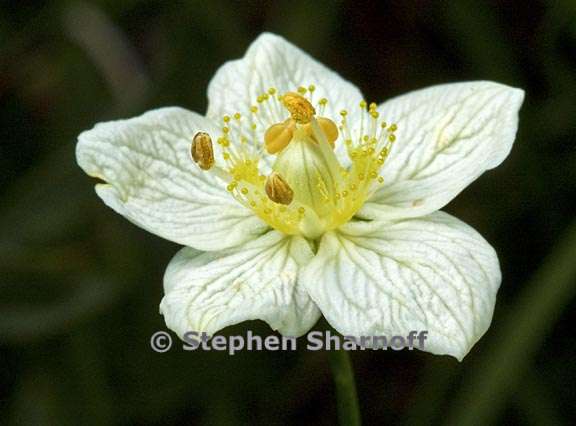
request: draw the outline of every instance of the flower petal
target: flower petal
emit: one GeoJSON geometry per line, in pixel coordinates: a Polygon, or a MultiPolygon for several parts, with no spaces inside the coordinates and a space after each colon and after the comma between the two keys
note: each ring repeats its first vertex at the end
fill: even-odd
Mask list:
{"type": "Polygon", "coordinates": [[[203,332],[211,335],[227,326],[247,320],[260,319],[265,321],[274,329],[285,335],[298,336],[308,331],[319,318],[320,312],[300,284],[298,277],[300,268],[311,259],[313,255],[307,242],[300,237],[287,237],[275,231],[271,231],[258,239],[240,247],[217,253],[206,253],[198,256],[187,248],[180,251],[171,262],[166,272],[164,281],[165,293],[160,308],[168,327],[181,336],[190,331],[203,332]]]}
{"type": "MultiPolygon", "coordinates": [[[[251,45],[242,59],[227,62],[216,73],[209,85],[208,92],[209,105],[207,116],[219,121],[224,115],[238,112],[250,116],[250,105],[257,105],[257,97],[267,92],[273,86],[279,94],[295,90],[300,86],[307,87],[311,84],[315,85],[314,100],[329,99],[323,115],[336,121],[340,118],[339,112],[343,109],[349,109],[350,122],[356,122],[355,117],[360,115],[359,104],[363,96],[356,86],[341,77],[300,49],[279,36],[269,33],[263,33],[251,45]]],[[[268,108],[263,104],[259,109],[256,121],[257,127],[256,134],[257,140],[262,140],[263,134],[270,125],[283,121],[289,116],[283,108],[268,108]]],[[[342,160],[346,160],[344,144],[339,144],[337,151],[342,160]]],[[[244,134],[251,135],[252,131],[246,127],[244,134]]],[[[248,125],[248,121],[244,120],[243,124],[248,125]]]]}
{"type": "Polygon", "coordinates": [[[442,208],[461,191],[484,172],[499,165],[509,154],[517,131],[518,114],[524,95],[522,90],[491,82],[483,81],[441,85],[413,92],[384,103],[379,108],[382,117],[398,124],[397,140],[382,170],[385,185],[378,190],[359,213],[361,217],[377,219],[390,219],[422,216],[442,208]]]}
{"type": "Polygon", "coordinates": [[[411,330],[429,332],[424,350],[437,354],[449,354],[461,360],[489,327],[492,318],[496,295],[501,279],[499,264],[493,248],[472,228],[446,213],[437,212],[425,217],[395,222],[351,222],[341,229],[341,233],[328,233],[322,241],[317,256],[302,272],[302,281],[330,324],[343,335],[361,336],[394,335],[407,336],[411,330]]]}
{"type": "Polygon", "coordinates": [[[202,250],[218,250],[240,244],[264,232],[268,227],[226,192],[223,183],[195,165],[190,157],[191,140],[197,131],[210,131],[214,128],[210,121],[192,112],[178,108],[161,108],[135,118],[98,124],[91,130],[82,133],[79,137],[76,153],[78,163],[88,175],[104,180],[106,184],[96,185],[96,191],[107,205],[137,225],[164,238],[202,250]]]}

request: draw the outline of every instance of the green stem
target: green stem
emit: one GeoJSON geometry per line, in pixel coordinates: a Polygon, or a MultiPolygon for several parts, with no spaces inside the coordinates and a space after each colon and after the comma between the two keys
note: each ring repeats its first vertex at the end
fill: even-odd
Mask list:
{"type": "Polygon", "coordinates": [[[329,359],[335,385],[338,410],[339,424],[342,426],[357,426],[361,425],[361,420],[357,395],[353,370],[350,358],[348,352],[343,350],[335,350],[333,351],[328,351],[329,359]]]}

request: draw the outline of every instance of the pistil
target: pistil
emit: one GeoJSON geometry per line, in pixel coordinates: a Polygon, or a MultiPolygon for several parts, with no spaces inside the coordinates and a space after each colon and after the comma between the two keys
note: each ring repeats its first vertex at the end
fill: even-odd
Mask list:
{"type": "Polygon", "coordinates": [[[300,86],[296,92],[288,92],[281,96],[273,87],[257,98],[257,104],[250,107],[250,114],[246,117],[238,113],[223,117],[222,135],[217,139],[226,166],[220,168],[214,158],[212,140],[208,134],[200,132],[192,139],[191,156],[199,167],[224,180],[231,195],[274,228],[286,234],[300,234],[310,239],[317,239],[326,231],[335,229],[350,220],[383,181],[380,172],[395,139],[396,124],[388,125],[380,119],[376,104],[360,103],[359,128],[353,128],[348,125],[349,113],[342,110],[340,127],[324,115],[329,100],[320,98],[314,107],[311,102],[316,87],[312,85],[308,89],[300,86]],[[340,133],[352,165],[346,170],[337,159],[334,149],[340,133]],[[259,164],[263,155],[276,155],[271,174],[263,175],[259,164]],[[261,124],[267,124],[262,145],[258,143],[256,129],[261,124]],[[278,122],[270,124],[270,117],[278,117],[278,122]]]}

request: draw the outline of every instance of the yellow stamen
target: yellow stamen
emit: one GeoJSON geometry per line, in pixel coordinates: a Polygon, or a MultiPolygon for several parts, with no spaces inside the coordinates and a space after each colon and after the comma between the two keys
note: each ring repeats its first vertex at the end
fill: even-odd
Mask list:
{"type": "MultiPolygon", "coordinates": [[[[335,142],[337,139],[339,134],[338,129],[335,123],[331,120],[327,118],[323,117],[318,117],[316,120],[324,136],[333,149],[335,146],[335,142]]],[[[319,142],[314,134],[312,123],[305,124],[303,127],[307,135],[311,137],[314,141],[319,142]]]]}
{"type": "Polygon", "coordinates": [[[273,172],[266,180],[265,189],[267,195],[269,199],[276,203],[281,204],[288,205],[292,202],[294,195],[293,191],[285,180],[277,173],[273,172]]]}
{"type": "MultiPolygon", "coordinates": [[[[191,149],[192,157],[199,167],[222,179],[231,196],[275,229],[287,235],[302,235],[310,239],[317,239],[325,232],[336,229],[351,219],[369,198],[384,182],[381,170],[395,141],[397,126],[382,120],[377,104],[359,101],[360,111],[340,109],[336,117],[331,115],[333,111],[327,108],[328,99],[319,97],[316,101],[313,96],[326,93],[312,85],[303,85],[281,95],[274,87],[264,91],[248,106],[248,114],[232,113],[221,118],[221,132],[216,140],[221,154],[220,163],[214,161],[212,141],[208,134],[201,132],[194,137],[191,149]],[[351,164],[345,168],[333,150],[337,143],[343,143],[351,164]],[[262,157],[271,154],[277,156],[271,165],[273,172],[266,176],[262,170],[262,157]],[[284,117],[281,122],[270,125],[269,117],[284,117]],[[267,128],[262,139],[258,130],[267,128]]],[[[335,108],[345,106],[334,104],[335,108]]]]}
{"type": "Polygon", "coordinates": [[[293,120],[289,119],[284,122],[276,124],[267,129],[264,137],[266,149],[269,154],[274,154],[285,148],[290,142],[292,140],[295,124],[293,120]]]}
{"type": "Polygon", "coordinates": [[[191,149],[191,154],[194,161],[202,170],[209,170],[214,164],[214,156],[212,142],[211,137],[206,133],[202,132],[198,132],[194,137],[192,142],[191,149]]]}
{"type": "Polygon", "coordinates": [[[293,92],[288,92],[282,96],[282,100],[283,104],[290,113],[293,120],[300,124],[306,124],[310,122],[312,118],[316,113],[315,109],[309,101],[301,95],[297,93],[293,92]]]}

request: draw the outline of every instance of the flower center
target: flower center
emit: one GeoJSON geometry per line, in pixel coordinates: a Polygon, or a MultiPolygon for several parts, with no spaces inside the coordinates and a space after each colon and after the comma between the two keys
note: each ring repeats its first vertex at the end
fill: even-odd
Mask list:
{"type": "Polygon", "coordinates": [[[350,220],[383,181],[379,173],[395,138],[396,125],[388,125],[380,120],[376,105],[361,101],[359,114],[350,114],[345,110],[341,111],[340,127],[324,115],[328,102],[324,97],[313,107],[315,87],[311,85],[307,88],[301,87],[295,92],[289,92],[279,96],[273,87],[257,98],[257,104],[250,107],[250,117],[243,117],[240,113],[223,117],[222,134],[217,140],[225,166],[221,167],[213,160],[212,145],[206,142],[209,136],[202,132],[195,136],[191,152],[194,160],[202,170],[208,170],[226,181],[228,191],[240,202],[277,230],[290,235],[300,234],[311,239],[319,238],[324,232],[335,229],[350,220]],[[347,168],[342,165],[334,152],[339,136],[346,149],[351,165],[347,168]],[[262,172],[271,155],[276,157],[267,175],[262,172]],[[261,125],[266,127],[262,144],[256,131],[261,125]],[[351,115],[358,119],[351,126],[348,122],[351,115]]]}

